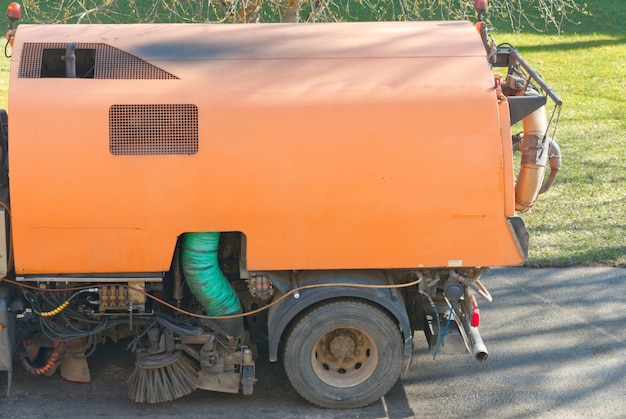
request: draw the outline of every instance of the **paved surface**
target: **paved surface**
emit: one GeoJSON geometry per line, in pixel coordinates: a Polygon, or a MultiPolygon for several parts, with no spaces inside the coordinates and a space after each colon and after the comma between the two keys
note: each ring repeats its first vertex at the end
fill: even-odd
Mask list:
{"type": "MultiPolygon", "coordinates": [[[[155,405],[139,405],[127,399],[125,381],[133,367],[133,357],[123,347],[107,346],[99,350],[90,361],[93,381],[90,385],[65,382],[57,375],[48,378],[27,376],[17,365],[11,398],[0,393],[0,417],[22,418],[37,417],[225,417],[250,418],[254,417],[307,418],[529,418],[626,417],[626,269],[610,268],[526,269],[493,269],[483,281],[495,299],[492,304],[481,304],[482,336],[491,354],[486,364],[479,364],[468,356],[442,356],[433,360],[421,335],[416,337],[411,369],[384,399],[366,408],[347,411],[330,411],[314,407],[302,400],[289,385],[280,364],[270,364],[263,359],[257,360],[257,382],[254,396],[221,394],[199,391],[169,404],[155,405]]],[[[6,376],[0,373],[0,389],[6,388],[6,376]]]]}

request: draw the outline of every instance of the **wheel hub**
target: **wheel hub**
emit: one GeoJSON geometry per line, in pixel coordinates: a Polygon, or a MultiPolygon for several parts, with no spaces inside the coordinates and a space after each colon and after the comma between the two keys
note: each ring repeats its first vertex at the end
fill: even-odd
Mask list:
{"type": "Polygon", "coordinates": [[[331,336],[327,345],[328,350],[332,358],[336,360],[342,359],[344,362],[348,361],[356,355],[355,351],[357,347],[357,340],[355,335],[345,329],[340,329],[340,331],[336,332],[335,336],[331,336]]]}
{"type": "Polygon", "coordinates": [[[352,328],[340,328],[331,331],[321,336],[314,347],[311,357],[313,369],[320,380],[335,387],[345,388],[357,385],[368,379],[374,372],[378,363],[378,350],[371,337],[360,329],[352,328]]]}

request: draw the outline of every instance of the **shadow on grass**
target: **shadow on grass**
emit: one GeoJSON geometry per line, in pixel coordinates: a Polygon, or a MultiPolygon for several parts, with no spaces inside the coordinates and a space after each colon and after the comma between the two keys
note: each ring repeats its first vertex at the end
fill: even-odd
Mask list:
{"type": "Polygon", "coordinates": [[[516,45],[516,48],[529,52],[559,51],[570,50],[575,50],[595,48],[609,46],[626,46],[626,37],[621,37],[614,39],[606,39],[590,40],[578,42],[563,42],[541,45],[516,45]]]}
{"type": "Polygon", "coordinates": [[[626,246],[617,246],[613,247],[604,247],[577,253],[572,258],[534,258],[525,263],[525,267],[541,268],[548,267],[561,267],[584,266],[609,266],[626,268],[626,246]]]}

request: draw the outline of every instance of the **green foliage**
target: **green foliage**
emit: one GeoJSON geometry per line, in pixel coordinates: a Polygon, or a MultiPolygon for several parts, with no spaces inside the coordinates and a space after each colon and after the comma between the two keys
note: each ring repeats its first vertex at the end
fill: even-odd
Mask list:
{"type": "MultiPolygon", "coordinates": [[[[285,21],[287,8],[297,9],[297,20],[306,21],[450,20],[473,19],[475,15],[473,8],[473,0],[204,0],[126,0],[54,0],[43,2],[36,0],[23,0],[23,8],[27,19],[34,23],[135,23],[158,22],[179,23],[202,22],[253,21],[274,22],[285,21]]],[[[515,31],[531,28],[538,31],[554,30],[559,31],[565,22],[574,22],[586,14],[586,5],[574,0],[506,0],[508,1],[491,1],[489,15],[515,31]]]]}

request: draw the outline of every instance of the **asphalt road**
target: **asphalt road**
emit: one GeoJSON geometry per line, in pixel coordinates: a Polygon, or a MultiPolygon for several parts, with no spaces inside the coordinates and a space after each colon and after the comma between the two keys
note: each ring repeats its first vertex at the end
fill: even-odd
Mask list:
{"type": "Polygon", "coordinates": [[[482,336],[490,352],[488,361],[481,365],[469,356],[440,356],[433,360],[421,335],[416,336],[411,368],[386,397],[367,408],[345,411],[319,409],[302,400],[290,386],[280,364],[271,364],[264,359],[257,360],[257,382],[253,396],[222,394],[200,391],[168,404],[142,406],[127,399],[125,381],[133,366],[133,356],[120,346],[105,345],[90,359],[92,384],[66,383],[58,374],[52,377],[31,377],[16,365],[12,394],[8,399],[4,392],[7,381],[6,375],[0,372],[0,417],[22,418],[85,417],[148,417],[152,418],[185,417],[368,418],[529,418],[626,417],[626,269],[612,268],[522,269],[493,269],[483,279],[494,298],[492,304],[481,304],[482,336]]]}

